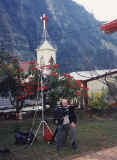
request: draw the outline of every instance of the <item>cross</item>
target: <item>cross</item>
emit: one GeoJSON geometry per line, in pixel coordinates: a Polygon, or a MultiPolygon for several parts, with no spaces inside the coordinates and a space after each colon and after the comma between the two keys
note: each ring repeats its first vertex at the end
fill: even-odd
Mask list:
{"type": "Polygon", "coordinates": [[[46,16],[46,14],[43,14],[42,20],[43,20],[44,27],[44,31],[45,31],[47,27],[47,23],[48,19],[46,16]]]}

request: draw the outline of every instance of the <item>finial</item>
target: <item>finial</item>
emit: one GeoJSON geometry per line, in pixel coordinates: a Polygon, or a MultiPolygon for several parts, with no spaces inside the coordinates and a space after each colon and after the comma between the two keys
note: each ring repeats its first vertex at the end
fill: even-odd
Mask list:
{"type": "Polygon", "coordinates": [[[40,17],[42,21],[43,19],[43,25],[44,35],[45,41],[46,39],[47,28],[47,24],[48,18],[47,19],[45,12],[42,17],[40,17]]]}

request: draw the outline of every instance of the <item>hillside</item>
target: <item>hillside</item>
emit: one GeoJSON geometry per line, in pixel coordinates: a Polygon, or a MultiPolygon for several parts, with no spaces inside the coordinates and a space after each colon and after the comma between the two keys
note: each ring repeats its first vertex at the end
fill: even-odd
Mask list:
{"type": "Polygon", "coordinates": [[[0,15],[1,19],[0,28],[0,46],[1,50],[0,53],[8,52],[24,61],[35,60],[36,58],[36,54],[35,50],[40,44],[43,37],[42,23],[39,17],[44,13],[46,13],[49,19],[48,24],[48,38],[53,45],[57,47],[57,63],[59,63],[61,67],[61,71],[68,72],[79,70],[102,69],[111,68],[115,68],[117,64],[117,34],[115,33],[111,35],[106,35],[100,31],[101,22],[97,21],[92,14],[88,13],[83,7],[77,4],[71,0],[35,0],[36,1],[30,0],[16,0],[8,1],[10,0],[0,1],[0,15]],[[5,48],[4,51],[1,49],[5,48]]]}

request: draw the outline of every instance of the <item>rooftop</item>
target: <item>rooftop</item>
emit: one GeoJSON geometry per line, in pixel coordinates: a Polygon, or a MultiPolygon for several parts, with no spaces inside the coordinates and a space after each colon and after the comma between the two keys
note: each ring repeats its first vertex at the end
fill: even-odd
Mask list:
{"type": "Polygon", "coordinates": [[[53,48],[51,44],[46,40],[45,40],[39,48],[38,46],[38,49],[42,50],[40,49],[47,50],[45,49],[55,50],[55,48],[53,48]]]}
{"type": "Polygon", "coordinates": [[[111,69],[107,70],[108,69],[104,70],[97,70],[87,71],[73,72],[69,74],[75,79],[78,80],[88,81],[89,80],[103,76],[107,74],[112,74],[117,73],[117,69],[111,69]]]}

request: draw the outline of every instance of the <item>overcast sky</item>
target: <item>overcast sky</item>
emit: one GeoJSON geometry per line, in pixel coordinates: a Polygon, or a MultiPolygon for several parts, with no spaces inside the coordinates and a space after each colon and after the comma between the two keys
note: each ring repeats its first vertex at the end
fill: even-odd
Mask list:
{"type": "Polygon", "coordinates": [[[84,6],[89,12],[93,13],[96,19],[102,21],[108,21],[106,22],[111,21],[117,19],[117,0],[72,0],[84,6]]]}

